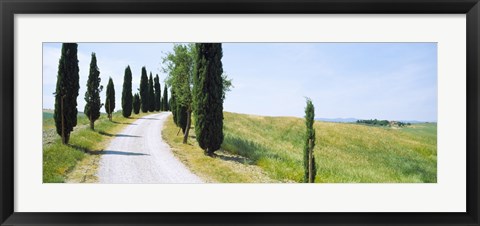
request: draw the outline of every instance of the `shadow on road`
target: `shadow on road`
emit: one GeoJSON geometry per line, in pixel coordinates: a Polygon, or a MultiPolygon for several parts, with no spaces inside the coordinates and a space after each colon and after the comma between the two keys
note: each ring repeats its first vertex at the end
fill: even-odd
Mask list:
{"type": "Polygon", "coordinates": [[[122,134],[113,134],[102,131],[99,131],[98,133],[105,136],[114,137],[125,137],[140,138],[141,136],[130,135],[122,134]]]}
{"type": "Polygon", "coordinates": [[[139,120],[159,120],[161,119],[153,118],[139,118],[139,120]]]}
{"type": "Polygon", "coordinates": [[[131,152],[116,151],[112,150],[103,150],[105,151],[101,151],[92,153],[90,154],[99,155],[119,155],[134,156],[138,156],[149,155],[147,154],[131,152]]]}
{"type": "Polygon", "coordinates": [[[138,124],[125,122],[120,122],[112,121],[112,123],[119,124],[132,125],[136,125],[138,124]]]}

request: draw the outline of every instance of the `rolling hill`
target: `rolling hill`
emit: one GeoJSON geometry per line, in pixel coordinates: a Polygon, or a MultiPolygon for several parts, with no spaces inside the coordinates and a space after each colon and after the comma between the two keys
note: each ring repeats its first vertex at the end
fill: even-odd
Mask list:
{"type": "MultiPolygon", "coordinates": [[[[339,123],[316,121],[314,125],[316,132],[316,144],[314,152],[318,170],[316,182],[329,183],[417,183],[425,182],[434,184],[437,180],[437,148],[436,123],[422,123],[400,128],[370,126],[350,123],[339,123]]],[[[257,116],[224,112],[224,141],[219,152],[220,158],[212,160],[200,155],[201,151],[194,139],[189,139],[189,145],[178,145],[182,141],[175,135],[178,129],[174,127],[173,122],[167,123],[167,132],[163,135],[166,140],[177,149],[176,155],[197,173],[213,179],[217,182],[264,182],[267,180],[255,181],[256,176],[248,177],[250,170],[239,170],[237,166],[231,167],[223,163],[227,159],[242,159],[241,163],[246,166],[254,166],[260,168],[272,181],[283,182],[301,182],[303,174],[303,162],[302,157],[304,141],[305,125],[304,119],[292,117],[273,117],[257,116]],[[226,174],[229,170],[238,176],[217,176],[226,174]],[[241,176],[249,178],[244,180],[236,179],[241,176]],[[208,162],[209,167],[204,166],[204,162],[208,162]],[[212,167],[223,169],[215,171],[212,167]],[[225,154],[235,156],[227,158],[225,154]],[[183,147],[189,151],[181,150],[183,147]]],[[[192,128],[191,134],[195,134],[192,128]]]]}

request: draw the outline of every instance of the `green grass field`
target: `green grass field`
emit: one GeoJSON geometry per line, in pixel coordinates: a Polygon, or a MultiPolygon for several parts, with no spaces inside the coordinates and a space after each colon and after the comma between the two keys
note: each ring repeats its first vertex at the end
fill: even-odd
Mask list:
{"type": "Polygon", "coordinates": [[[146,114],[133,115],[128,119],[124,118],[119,111],[113,114],[113,122],[109,121],[106,114],[102,114],[100,118],[95,123],[95,131],[90,130],[89,126],[89,122],[87,118],[83,113],[79,113],[77,125],[71,135],[69,145],[62,145],[60,136],[56,133],[53,113],[49,110],[44,110],[43,115],[43,183],[61,183],[66,182],[67,174],[71,172],[77,164],[82,164],[86,159],[87,165],[94,161],[88,158],[98,158],[98,155],[92,155],[88,153],[102,150],[106,147],[113,134],[115,134],[125,126],[146,114]]]}
{"type": "MultiPolygon", "coordinates": [[[[316,121],[314,125],[316,132],[316,144],[314,152],[318,171],[315,182],[328,183],[435,183],[437,179],[436,173],[437,169],[436,124],[432,123],[417,124],[407,127],[382,127],[362,125],[350,123],[333,123],[316,121]]],[[[224,112],[224,142],[222,146],[222,150],[218,151],[219,157],[213,159],[205,156],[193,137],[194,133],[192,128],[188,145],[181,144],[181,136],[176,135],[177,130],[170,117],[164,129],[164,138],[174,149],[174,153],[194,172],[208,181],[221,182],[302,182],[303,174],[303,149],[305,129],[304,119],[291,117],[267,117],[224,112]],[[260,170],[247,170],[253,167],[260,170]]]]}
{"type": "MultiPolygon", "coordinates": [[[[314,152],[318,171],[315,182],[333,183],[370,182],[376,183],[421,182],[435,183],[437,179],[436,173],[437,169],[436,124],[432,123],[418,124],[403,128],[393,127],[381,127],[341,123],[332,123],[316,121],[314,125],[316,132],[316,144],[314,152]]],[[[267,117],[230,113],[225,113],[224,126],[225,139],[222,147],[227,151],[247,157],[260,167],[273,179],[301,182],[303,173],[302,161],[305,127],[304,120],[300,118],[286,117],[267,117]]]]}

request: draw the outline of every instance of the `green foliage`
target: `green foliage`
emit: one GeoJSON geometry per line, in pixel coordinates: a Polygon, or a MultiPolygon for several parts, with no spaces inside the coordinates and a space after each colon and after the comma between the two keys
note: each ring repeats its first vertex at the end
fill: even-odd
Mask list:
{"type": "MultiPolygon", "coordinates": [[[[192,78],[193,74],[194,62],[193,50],[194,46],[192,45],[186,45],[176,44],[173,48],[173,52],[168,53],[163,59],[164,66],[163,70],[167,75],[166,82],[171,88],[171,93],[175,92],[176,105],[185,107],[190,110],[192,103],[192,96],[191,87],[193,84],[192,78]]],[[[166,111],[168,110],[168,101],[167,86],[165,86],[163,98],[163,110],[166,111]]]]}
{"type": "Polygon", "coordinates": [[[141,77],[140,82],[140,91],[141,105],[141,109],[143,113],[148,112],[149,108],[149,92],[148,81],[147,72],[145,67],[142,67],[141,77]]]}
{"type": "MultiPolygon", "coordinates": [[[[110,120],[112,120],[112,113],[114,112],[115,106],[115,93],[114,84],[112,78],[110,77],[107,85],[106,92],[105,108],[106,112],[107,113],[110,120]]],[[[123,115],[123,112],[122,113],[123,115]]]]}
{"type": "MultiPolygon", "coordinates": [[[[178,124],[183,127],[184,135],[183,143],[187,143],[190,130],[185,128],[190,128],[191,123],[192,101],[192,94],[191,89],[194,64],[193,51],[193,45],[174,45],[173,52],[169,53],[163,58],[163,62],[166,66],[162,69],[168,74],[166,81],[171,87],[171,91],[175,93],[176,96],[177,120],[183,119],[183,112],[186,111],[186,122],[185,126],[182,124],[178,124]]],[[[168,86],[165,84],[163,99],[163,110],[167,112],[170,108],[168,105],[168,86]]]]}
{"type": "Polygon", "coordinates": [[[139,114],[140,110],[141,102],[140,97],[138,93],[137,92],[134,96],[133,101],[133,110],[135,114],[139,114]]]}
{"type": "Polygon", "coordinates": [[[196,138],[199,145],[205,152],[206,154],[211,156],[215,151],[219,149],[224,139],[223,128],[223,111],[224,89],[222,76],[223,72],[222,61],[222,47],[220,43],[201,43],[196,45],[195,69],[193,79],[194,86],[193,91],[194,103],[195,128],[196,138]]]}
{"type": "Polygon", "coordinates": [[[131,116],[132,112],[133,102],[132,97],[133,99],[132,92],[132,74],[131,70],[129,66],[125,69],[123,86],[122,95],[122,113],[123,117],[127,118],[131,116]]]}
{"type": "Polygon", "coordinates": [[[161,88],[159,80],[159,78],[158,74],[157,74],[154,80],[155,98],[155,102],[154,100],[155,106],[155,111],[160,111],[161,109],[161,103],[162,105],[161,96],[161,88]]]}
{"type": "Polygon", "coordinates": [[[154,112],[155,110],[155,101],[154,84],[152,74],[150,71],[150,75],[148,85],[148,111],[150,112],[154,112]]]}
{"type": "Polygon", "coordinates": [[[55,95],[55,100],[54,119],[57,133],[62,137],[62,143],[68,144],[71,132],[77,124],[77,100],[79,89],[79,71],[77,53],[77,49],[78,45],[75,43],[62,43],[61,55],[59,62],[55,95]]]}
{"type": "Polygon", "coordinates": [[[313,104],[311,100],[307,98],[307,105],[305,109],[305,118],[306,132],[303,153],[304,177],[303,182],[307,183],[309,182],[313,183],[317,172],[315,161],[315,157],[313,153],[315,145],[315,130],[313,127],[314,122],[315,110],[313,104]],[[312,156],[311,164],[312,171],[310,172],[310,155],[312,156]],[[310,173],[312,177],[310,181],[309,177],[310,173]]]}
{"type": "Polygon", "coordinates": [[[357,120],[357,123],[361,124],[365,124],[381,126],[387,126],[389,125],[389,121],[387,120],[380,120],[374,119],[372,120],[357,120]]]}
{"type": "Polygon", "coordinates": [[[169,111],[170,109],[169,103],[168,100],[168,88],[166,84],[164,88],[163,100],[162,102],[163,106],[163,110],[165,111],[169,111]]]}
{"type": "Polygon", "coordinates": [[[363,124],[378,126],[396,126],[400,127],[409,126],[412,124],[410,123],[406,123],[397,121],[379,120],[375,119],[372,119],[368,120],[357,120],[356,123],[363,124]]]}

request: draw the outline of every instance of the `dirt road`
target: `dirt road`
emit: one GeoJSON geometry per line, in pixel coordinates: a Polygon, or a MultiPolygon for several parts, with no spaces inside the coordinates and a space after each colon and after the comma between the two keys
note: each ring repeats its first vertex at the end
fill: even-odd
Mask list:
{"type": "Polygon", "coordinates": [[[168,144],[163,141],[161,134],[162,127],[166,119],[170,113],[162,112],[162,113],[146,116],[141,118],[129,125],[112,140],[109,146],[102,154],[97,175],[100,183],[202,183],[201,179],[189,171],[172,153],[168,144]]]}

